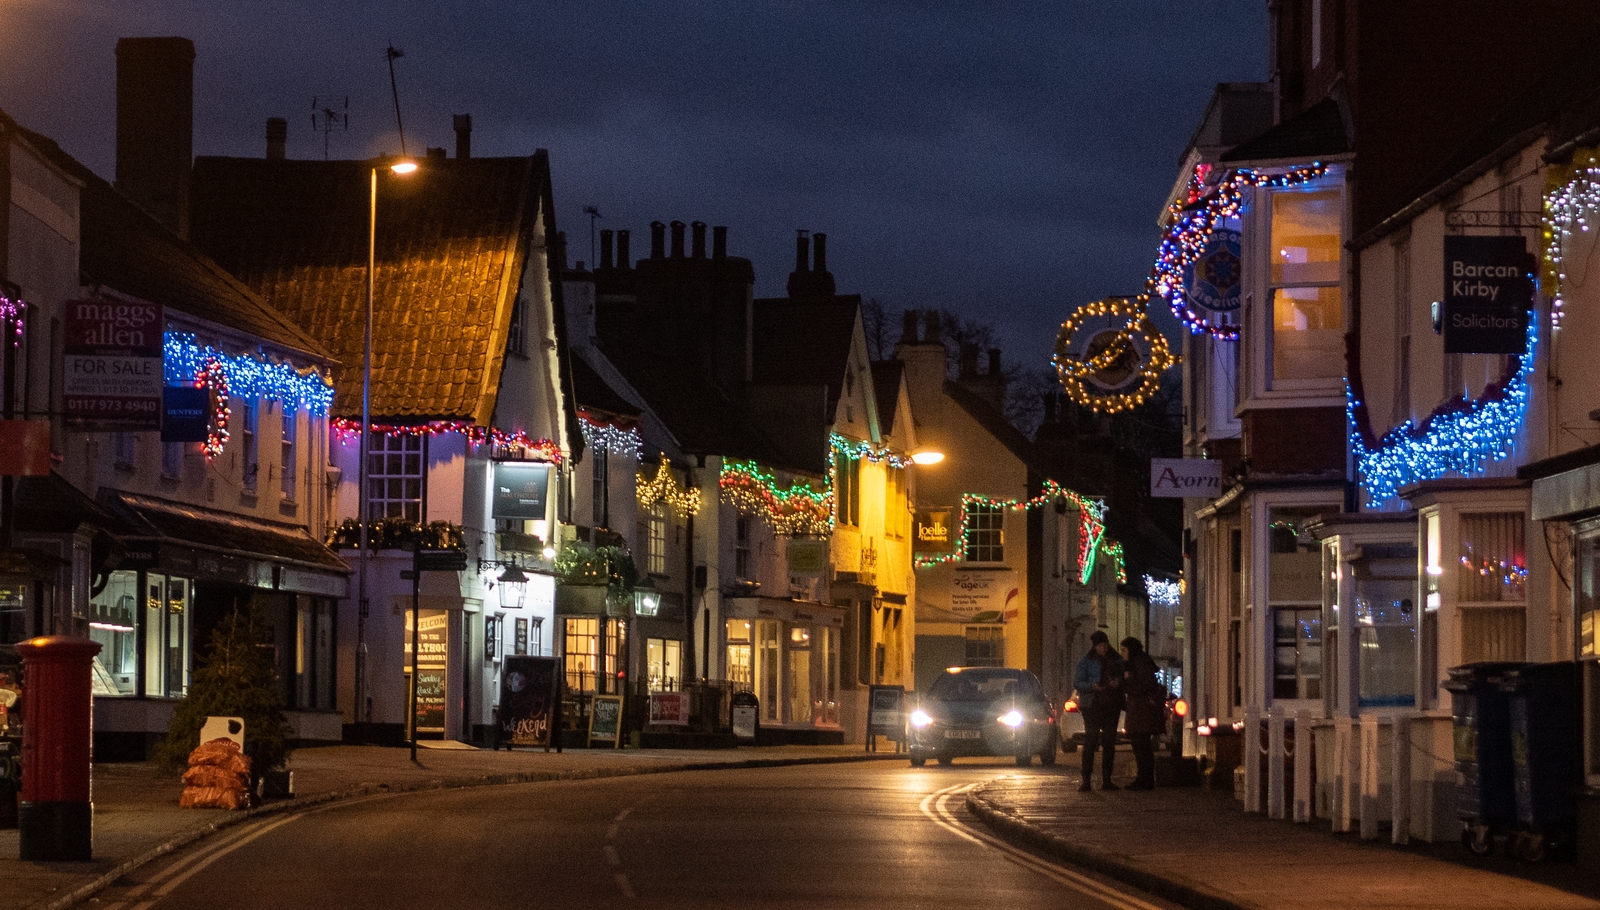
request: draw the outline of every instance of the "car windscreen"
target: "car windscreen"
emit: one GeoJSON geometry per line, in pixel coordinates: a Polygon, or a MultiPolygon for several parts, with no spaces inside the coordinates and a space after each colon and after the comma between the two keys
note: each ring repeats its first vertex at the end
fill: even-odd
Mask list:
{"type": "Polygon", "coordinates": [[[1004,697],[1013,697],[1027,693],[1018,676],[1011,673],[987,673],[979,671],[966,671],[959,673],[946,673],[936,679],[929,692],[931,698],[946,702],[991,702],[1004,697]]]}

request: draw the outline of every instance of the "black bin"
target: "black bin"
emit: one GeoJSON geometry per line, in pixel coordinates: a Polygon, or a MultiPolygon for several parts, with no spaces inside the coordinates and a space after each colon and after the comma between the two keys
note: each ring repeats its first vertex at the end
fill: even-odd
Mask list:
{"type": "Polygon", "coordinates": [[[1575,842],[1578,808],[1576,794],[1582,783],[1581,696],[1579,666],[1573,661],[1527,665],[1504,673],[1501,689],[1509,696],[1509,716],[1516,816],[1523,829],[1511,842],[1513,852],[1532,862],[1542,860],[1550,849],[1569,853],[1575,842]]]}
{"type": "Polygon", "coordinates": [[[1479,662],[1451,668],[1444,687],[1452,694],[1454,763],[1458,778],[1458,814],[1464,823],[1463,842],[1473,853],[1486,854],[1493,850],[1493,835],[1510,833],[1517,821],[1511,741],[1510,698],[1501,685],[1507,672],[1526,666],[1525,662],[1479,662]]]}

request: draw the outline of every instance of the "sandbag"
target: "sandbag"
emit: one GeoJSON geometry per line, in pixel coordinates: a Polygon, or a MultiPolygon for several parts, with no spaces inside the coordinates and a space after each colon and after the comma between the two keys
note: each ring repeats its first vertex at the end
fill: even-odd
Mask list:
{"type": "Polygon", "coordinates": [[[242,753],[238,744],[228,738],[217,738],[201,744],[189,754],[188,766],[207,765],[224,768],[233,772],[246,775],[250,774],[250,759],[242,753]]]}
{"type": "Polygon", "coordinates": [[[228,769],[212,765],[196,765],[189,768],[182,776],[182,781],[185,785],[193,787],[248,790],[248,782],[244,776],[228,769]]]}
{"type": "Polygon", "coordinates": [[[180,799],[180,808],[212,808],[234,810],[248,807],[249,801],[248,795],[243,788],[185,787],[180,799]]]}

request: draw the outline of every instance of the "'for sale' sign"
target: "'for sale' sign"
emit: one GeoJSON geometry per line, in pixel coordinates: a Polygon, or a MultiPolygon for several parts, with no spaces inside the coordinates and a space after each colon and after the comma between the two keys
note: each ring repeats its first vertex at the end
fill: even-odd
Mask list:
{"type": "Polygon", "coordinates": [[[73,428],[90,430],[155,431],[160,429],[163,393],[163,367],[164,311],[159,304],[105,300],[80,300],[67,302],[64,327],[63,388],[66,419],[73,428]]]}

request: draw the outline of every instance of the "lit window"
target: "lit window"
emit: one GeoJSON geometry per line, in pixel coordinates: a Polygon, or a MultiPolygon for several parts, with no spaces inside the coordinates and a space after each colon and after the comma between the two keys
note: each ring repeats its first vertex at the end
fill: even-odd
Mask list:
{"type": "Polygon", "coordinates": [[[392,516],[418,522],[422,520],[423,466],[423,437],[419,435],[372,433],[369,442],[368,482],[369,496],[369,521],[392,516]]]}
{"type": "Polygon", "coordinates": [[[1341,277],[1342,193],[1336,189],[1311,192],[1283,191],[1272,194],[1270,265],[1271,322],[1269,375],[1274,387],[1294,387],[1295,383],[1336,379],[1344,375],[1341,277]]]}
{"type": "Polygon", "coordinates": [[[647,558],[647,572],[654,574],[666,574],[666,553],[667,541],[665,507],[659,500],[646,510],[647,540],[646,552],[647,558]]]}
{"type": "Polygon", "coordinates": [[[282,415],[282,430],[280,439],[281,457],[281,490],[283,499],[292,501],[296,499],[297,472],[297,438],[298,410],[285,402],[281,405],[282,415]]]}

